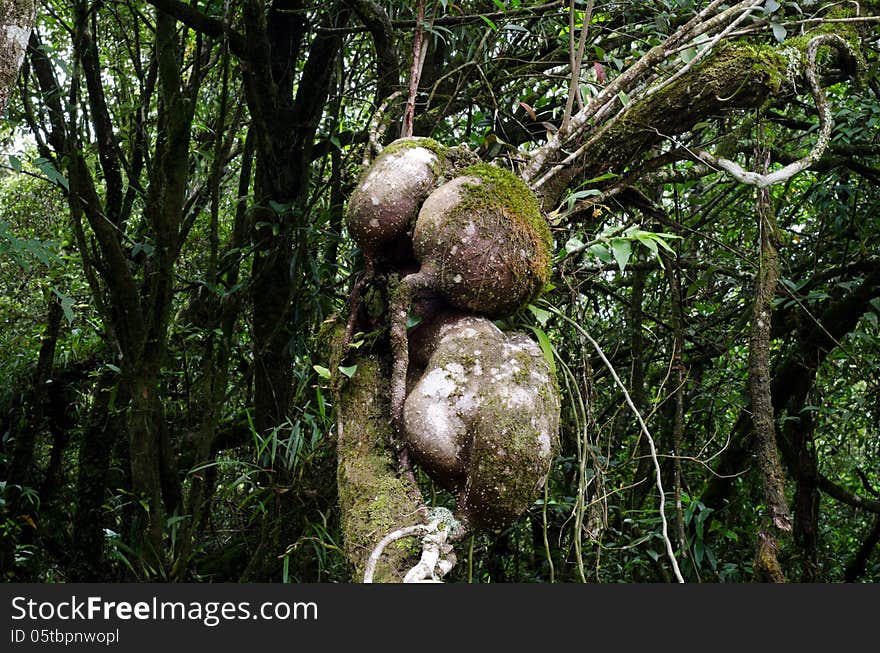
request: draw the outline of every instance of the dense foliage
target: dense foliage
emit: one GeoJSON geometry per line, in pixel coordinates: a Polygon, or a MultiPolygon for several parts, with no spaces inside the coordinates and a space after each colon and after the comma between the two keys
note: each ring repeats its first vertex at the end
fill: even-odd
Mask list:
{"type": "MultiPolygon", "coordinates": [[[[336,349],[365,260],[345,229],[345,207],[376,141],[398,137],[407,99],[414,44],[425,44],[413,132],[528,177],[532,157],[599,95],[704,9],[727,20],[672,49],[588,128],[602,136],[581,152],[567,144],[552,159],[574,158],[539,193],[553,238],[553,277],[544,294],[498,326],[531,333],[556,371],[562,396],[561,446],[543,495],[511,528],[470,534],[456,546],[458,563],[448,579],[460,582],[639,582],[675,580],[670,547],[687,582],[880,581],[880,79],[880,3],[659,1],[635,2],[433,1],[417,23],[417,2],[246,0],[42,0],[26,58],[0,127],[0,567],[4,581],[360,581],[343,538],[344,475],[337,475],[338,393],[367,374],[354,355],[389,355],[383,292],[364,292],[363,312],[374,329],[356,332],[346,359],[336,349]],[[835,122],[828,147],[806,171],[759,191],[708,165],[701,150],[765,173],[808,155],[823,127],[802,59],[810,39],[818,33],[839,35],[847,47],[819,47],[817,71],[835,122]]],[[[416,470],[427,504],[452,506],[450,496],[416,470]]]]}

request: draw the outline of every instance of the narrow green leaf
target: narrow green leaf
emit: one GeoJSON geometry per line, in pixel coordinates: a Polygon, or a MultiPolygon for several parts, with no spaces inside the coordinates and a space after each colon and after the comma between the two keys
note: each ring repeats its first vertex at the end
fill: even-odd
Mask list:
{"type": "Polygon", "coordinates": [[[554,349],[546,333],[539,327],[532,326],[531,329],[535,334],[544,356],[554,375],[557,373],[557,369],[555,361],[554,349]]]}
{"type": "Polygon", "coordinates": [[[609,172],[585,181],[581,185],[587,185],[604,181],[617,178],[621,175],[615,173],[611,173],[609,172]]]}
{"type": "Polygon", "coordinates": [[[497,31],[498,29],[497,25],[491,20],[490,19],[486,17],[481,15],[480,17],[492,30],[497,31]]]}
{"type": "Polygon", "coordinates": [[[13,155],[9,155],[9,162],[12,169],[17,173],[21,173],[22,169],[21,162],[19,158],[13,155]]]}

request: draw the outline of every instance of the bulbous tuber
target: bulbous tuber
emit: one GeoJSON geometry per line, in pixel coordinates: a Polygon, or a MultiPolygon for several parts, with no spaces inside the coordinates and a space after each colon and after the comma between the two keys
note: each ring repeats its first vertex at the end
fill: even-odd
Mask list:
{"type": "Polygon", "coordinates": [[[552,245],[548,226],[530,189],[516,175],[490,164],[472,165],[467,150],[444,149],[429,139],[403,138],[389,145],[369,168],[350,198],[346,215],[348,230],[364,252],[369,276],[378,260],[399,271],[419,265],[418,271],[402,277],[391,299],[390,330],[393,358],[391,409],[399,447],[405,443],[417,462],[440,484],[457,494],[458,512],[470,528],[501,528],[511,523],[531,505],[546,480],[558,443],[560,400],[554,376],[539,347],[523,334],[504,334],[488,319],[508,316],[534,299],[549,281],[552,245]],[[425,320],[414,333],[413,369],[409,371],[408,315],[415,298],[419,302],[416,309],[425,320]]]}
{"type": "Polygon", "coordinates": [[[421,284],[430,287],[443,296],[454,307],[492,317],[508,316],[539,294],[550,278],[551,245],[549,229],[538,207],[537,200],[523,182],[510,172],[485,163],[468,168],[464,174],[442,185],[430,194],[421,207],[414,227],[413,246],[415,257],[421,264],[421,284]]]}
{"type": "Polygon", "coordinates": [[[404,436],[415,459],[436,481],[457,494],[459,513],[471,528],[501,528],[508,525],[533,503],[545,481],[557,446],[560,399],[554,376],[539,347],[524,334],[505,334],[486,318],[465,316],[443,321],[433,336],[433,351],[423,372],[407,395],[403,412],[404,436]]]}
{"type": "Polygon", "coordinates": [[[390,245],[409,244],[411,230],[423,201],[437,185],[446,163],[442,148],[430,139],[410,137],[395,140],[378,156],[357,185],[349,200],[346,212],[346,221],[349,232],[361,248],[368,262],[384,253],[383,249],[390,245]]]}

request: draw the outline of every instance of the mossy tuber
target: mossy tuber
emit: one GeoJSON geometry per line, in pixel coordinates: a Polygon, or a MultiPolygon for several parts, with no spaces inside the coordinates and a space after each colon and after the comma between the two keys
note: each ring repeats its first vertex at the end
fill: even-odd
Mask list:
{"type": "Polygon", "coordinates": [[[400,433],[408,363],[406,323],[413,293],[418,289],[431,289],[452,306],[461,310],[493,317],[501,317],[511,314],[536,297],[549,281],[552,245],[549,228],[540,211],[536,198],[523,181],[508,171],[489,164],[478,164],[465,169],[463,174],[442,185],[429,195],[420,209],[413,233],[413,250],[421,266],[418,272],[408,275],[402,279],[391,310],[391,335],[395,358],[392,385],[392,418],[400,433]]]}
{"type": "Polygon", "coordinates": [[[550,232],[534,196],[524,183],[510,172],[488,164],[480,164],[467,169],[464,174],[442,185],[429,195],[419,211],[413,234],[414,253],[421,266],[419,273],[425,279],[422,283],[436,290],[454,307],[492,317],[502,317],[512,313],[539,294],[549,279],[551,254],[550,232]]]}
{"type": "Polygon", "coordinates": [[[439,328],[433,331],[434,348],[424,371],[406,398],[403,418],[405,438],[416,461],[439,483],[457,494],[459,513],[471,528],[503,528],[521,515],[535,500],[546,479],[558,441],[559,397],[554,377],[539,347],[523,334],[505,334],[485,318],[467,316],[441,320],[439,328]]]}
{"type": "Polygon", "coordinates": [[[349,232],[361,248],[368,262],[383,254],[384,248],[409,244],[409,232],[424,200],[437,185],[446,164],[442,146],[429,139],[411,137],[397,140],[384,149],[362,177],[349,200],[346,212],[346,221],[349,232]]]}

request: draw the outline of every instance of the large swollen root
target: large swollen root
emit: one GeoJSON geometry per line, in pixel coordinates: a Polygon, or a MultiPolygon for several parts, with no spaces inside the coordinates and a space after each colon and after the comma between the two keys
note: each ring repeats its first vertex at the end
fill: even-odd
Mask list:
{"type": "Polygon", "coordinates": [[[539,209],[536,198],[522,181],[510,172],[489,164],[480,164],[466,169],[464,174],[442,185],[427,197],[418,214],[413,235],[414,254],[421,265],[420,275],[427,278],[426,283],[456,308],[496,318],[509,315],[538,295],[549,280],[552,246],[549,228],[539,209]]]}
{"type": "Polygon", "coordinates": [[[537,498],[546,480],[558,441],[560,400],[555,378],[539,347],[523,334],[505,334],[487,319],[468,316],[444,322],[434,337],[436,344],[424,372],[406,397],[403,413],[404,434],[414,458],[438,483],[456,493],[460,515],[470,528],[489,529],[502,528],[517,519],[537,498]]]}
{"type": "Polygon", "coordinates": [[[346,212],[346,219],[349,232],[361,248],[368,260],[373,258],[387,246],[404,244],[409,241],[409,234],[423,201],[439,183],[446,166],[444,150],[440,145],[430,139],[410,137],[397,140],[384,149],[367,171],[350,197],[346,212]]]}

